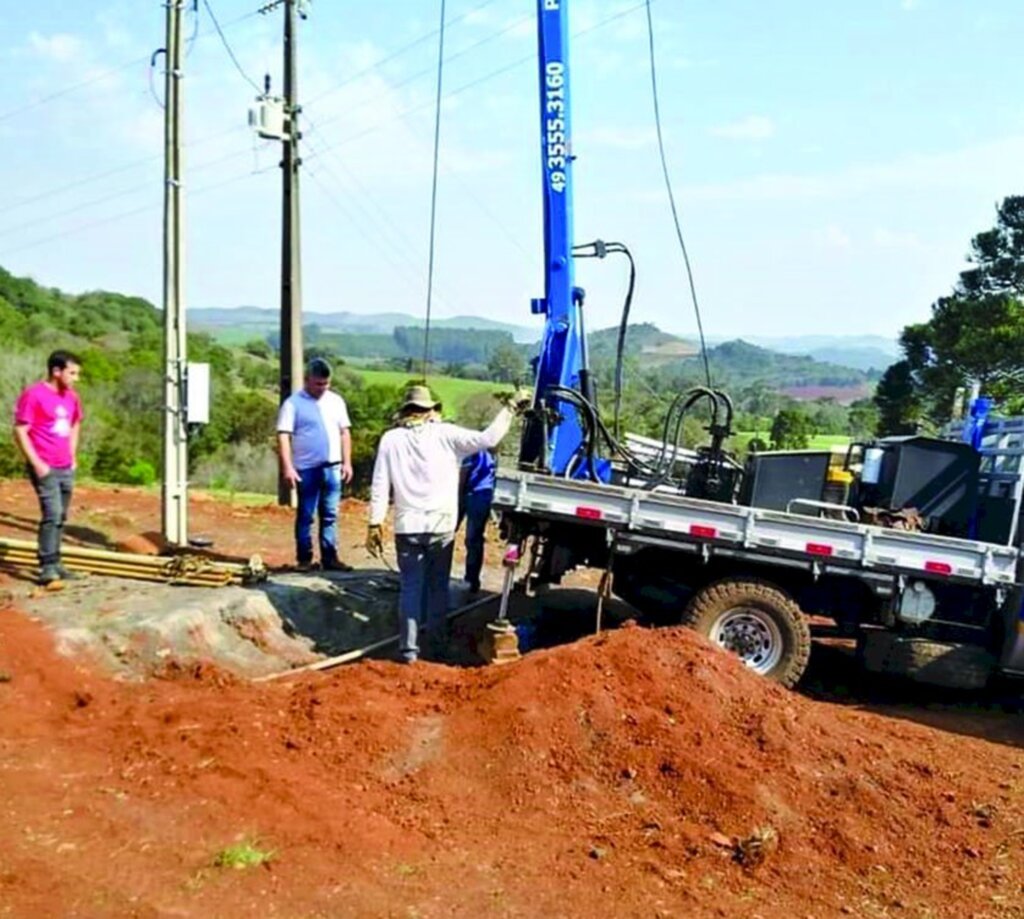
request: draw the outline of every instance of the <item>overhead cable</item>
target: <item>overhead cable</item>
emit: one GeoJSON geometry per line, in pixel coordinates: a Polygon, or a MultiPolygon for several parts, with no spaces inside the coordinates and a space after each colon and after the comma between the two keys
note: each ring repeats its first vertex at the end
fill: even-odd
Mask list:
{"type": "MultiPolygon", "coordinates": [[[[434,37],[439,31],[435,29],[416,38],[406,44],[383,56],[361,70],[345,78],[338,83],[325,89],[316,95],[307,100],[306,104],[311,104],[318,101],[381,67],[434,37]]],[[[498,0],[483,0],[485,1],[451,19],[444,25],[449,28],[461,21],[479,12],[498,0]]],[[[418,73],[418,75],[433,72],[433,68],[418,73]]]]}
{"type": "Polygon", "coordinates": [[[248,75],[242,67],[235,54],[208,0],[203,0],[203,4],[209,15],[222,44],[235,68],[242,78],[248,82],[258,93],[262,92],[260,85],[248,75]]]}
{"type": "MultiPolygon", "coordinates": [[[[401,120],[431,106],[429,101],[407,108],[396,115],[373,124],[355,134],[333,143],[323,145],[321,149],[325,151],[346,145],[362,138],[397,120],[401,120]]],[[[518,58],[499,68],[472,80],[444,94],[443,99],[449,99],[513,70],[527,63],[536,61],[535,53],[518,58]]],[[[573,34],[572,38],[577,39],[604,27],[632,13],[644,8],[644,3],[640,2],[619,11],[573,34]]],[[[342,115],[321,119],[321,124],[327,124],[342,115]]],[[[393,89],[405,84],[409,79],[391,85],[388,89],[393,89]]],[[[375,100],[371,99],[358,104],[362,105],[375,100]]]]}
{"type": "Polygon", "coordinates": [[[440,20],[435,101],[435,114],[432,173],[427,283],[425,317],[423,363],[423,377],[426,381],[429,361],[429,345],[435,254],[435,242],[441,110],[442,100],[445,28],[445,0],[440,0],[440,20]]]}
{"type": "Polygon", "coordinates": [[[699,303],[696,291],[693,273],[682,229],[667,163],[661,122],[657,78],[654,29],[651,8],[651,0],[645,0],[648,34],[649,61],[652,97],[659,154],[664,181],[669,201],[674,227],[684,262],[699,336],[701,354],[707,387],[712,388],[712,382],[708,354],[699,303]]]}
{"type": "MultiPolygon", "coordinates": [[[[150,59],[150,53],[132,59],[114,67],[95,74],[85,79],[69,85],[0,114],[0,122],[6,121],[34,108],[51,102],[71,93],[107,79],[135,66],[147,63],[150,59]]],[[[224,24],[223,29],[227,30],[235,25],[255,16],[258,12],[254,11],[238,17],[224,24]]],[[[200,33],[196,38],[202,38],[211,33],[200,33]]]]}

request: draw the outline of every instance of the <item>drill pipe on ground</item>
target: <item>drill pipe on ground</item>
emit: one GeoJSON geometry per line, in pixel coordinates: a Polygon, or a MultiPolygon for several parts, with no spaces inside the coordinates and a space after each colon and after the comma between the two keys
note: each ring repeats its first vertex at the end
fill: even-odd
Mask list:
{"type": "MultiPolygon", "coordinates": [[[[163,571],[145,566],[135,567],[128,565],[111,565],[88,561],[68,561],[64,564],[69,570],[103,576],[120,577],[164,583],[186,584],[200,586],[226,586],[234,581],[227,573],[207,572],[177,573],[163,571]]],[[[14,558],[0,554],[0,563],[5,563],[21,569],[34,569],[38,567],[35,560],[27,558],[14,558]]]]}
{"type": "MultiPolygon", "coordinates": [[[[155,556],[64,545],[62,552],[62,562],[68,569],[105,575],[180,584],[193,584],[199,586],[220,586],[263,580],[266,576],[266,570],[259,556],[252,557],[246,564],[216,561],[196,556],[155,556]]],[[[19,568],[38,568],[36,544],[27,540],[0,539],[0,562],[19,568]]]]}

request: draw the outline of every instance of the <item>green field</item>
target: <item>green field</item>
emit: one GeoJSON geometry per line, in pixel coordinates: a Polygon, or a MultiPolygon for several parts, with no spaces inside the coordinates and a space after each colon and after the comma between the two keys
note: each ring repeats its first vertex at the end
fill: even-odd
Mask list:
{"type": "Polygon", "coordinates": [[[227,347],[241,347],[253,341],[262,341],[267,337],[268,329],[263,326],[252,326],[240,325],[238,326],[218,326],[205,328],[199,327],[194,331],[208,333],[217,343],[227,347]]]}
{"type": "MultiPolygon", "coordinates": [[[[427,383],[434,395],[444,403],[447,414],[463,403],[466,398],[478,393],[512,392],[513,386],[506,384],[444,376],[430,376],[427,383]]],[[[347,365],[345,367],[359,376],[369,385],[403,386],[416,376],[404,371],[377,370],[347,365]]]]}
{"type": "MultiPolygon", "coordinates": [[[[836,447],[848,447],[851,441],[850,437],[845,435],[815,434],[809,440],[808,449],[824,450],[836,447]]],[[[744,447],[751,439],[758,438],[767,443],[770,442],[771,436],[769,431],[754,432],[750,431],[744,431],[733,434],[733,444],[744,447]]]]}

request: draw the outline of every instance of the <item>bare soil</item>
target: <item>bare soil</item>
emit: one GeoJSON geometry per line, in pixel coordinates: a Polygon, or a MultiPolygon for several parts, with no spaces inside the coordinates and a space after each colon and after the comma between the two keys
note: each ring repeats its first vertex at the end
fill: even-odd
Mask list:
{"type": "MultiPolygon", "coordinates": [[[[24,584],[11,581],[0,625],[0,916],[522,916],[833,917],[1014,917],[1024,915],[1024,736],[1020,711],[1005,699],[915,698],[860,682],[842,649],[823,647],[801,694],[770,685],[683,629],[626,628],[534,653],[503,667],[402,666],[379,660],[275,683],[250,683],[210,662],[167,666],[159,679],[119,681],[57,654],[49,630],[33,618],[34,597],[24,584]],[[219,865],[229,845],[247,841],[270,860],[240,869],[219,865]]],[[[217,551],[238,557],[258,551],[274,564],[290,561],[290,512],[245,507],[195,496],[192,529],[215,537],[217,551]]],[[[82,487],[72,536],[95,545],[151,536],[158,528],[158,498],[150,492],[82,487]]],[[[24,535],[34,527],[35,506],[26,485],[0,482],[0,535],[24,535]]],[[[343,558],[358,564],[364,509],[352,503],[343,521],[343,558]]]]}

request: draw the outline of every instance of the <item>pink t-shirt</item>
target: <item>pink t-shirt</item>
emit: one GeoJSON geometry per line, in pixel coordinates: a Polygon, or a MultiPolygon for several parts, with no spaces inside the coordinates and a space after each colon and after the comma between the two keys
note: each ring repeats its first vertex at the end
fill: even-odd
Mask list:
{"type": "Polygon", "coordinates": [[[72,390],[66,390],[62,393],[55,391],[45,382],[41,381],[27,387],[21,394],[15,407],[15,425],[27,425],[29,439],[41,460],[52,468],[65,469],[73,465],[70,440],[72,428],[82,420],[82,410],[78,395],[72,390]]]}

